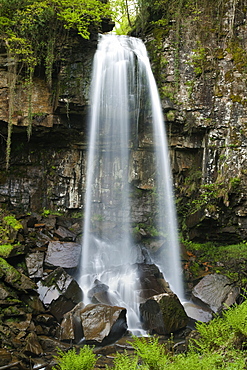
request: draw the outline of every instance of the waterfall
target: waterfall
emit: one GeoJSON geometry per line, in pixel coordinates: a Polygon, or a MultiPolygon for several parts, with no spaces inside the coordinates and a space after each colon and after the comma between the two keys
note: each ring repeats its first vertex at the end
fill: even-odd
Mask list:
{"type": "Polygon", "coordinates": [[[159,267],[170,284],[174,292],[181,298],[183,294],[180,266],[176,216],[173,199],[168,153],[163,116],[158,91],[151,69],[145,46],[141,40],[126,36],[102,35],[99,39],[98,47],[94,59],[90,101],[91,108],[89,120],[90,136],[89,140],[87,164],[87,176],[82,251],[79,282],[84,292],[86,304],[90,301],[87,296],[95,281],[99,281],[109,287],[108,298],[111,304],[121,305],[127,308],[128,326],[131,330],[139,327],[138,308],[138,276],[134,265],[138,260],[138,250],[134,245],[131,233],[132,219],[130,176],[131,160],[131,151],[138,146],[138,124],[141,118],[145,120],[145,111],[152,122],[156,164],[155,188],[156,214],[155,219],[157,228],[164,241],[162,250],[153,260],[159,267]]]}

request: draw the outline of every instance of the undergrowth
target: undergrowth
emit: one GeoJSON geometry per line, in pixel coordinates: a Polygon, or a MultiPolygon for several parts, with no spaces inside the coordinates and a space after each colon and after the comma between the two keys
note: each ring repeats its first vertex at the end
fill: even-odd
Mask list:
{"type": "MultiPolygon", "coordinates": [[[[247,329],[247,300],[240,305],[236,305],[224,311],[221,317],[217,316],[208,323],[197,323],[196,327],[197,335],[189,340],[187,353],[175,354],[168,349],[168,346],[159,343],[158,337],[134,337],[132,342],[128,342],[134,348],[134,354],[128,355],[126,351],[123,353],[117,353],[115,357],[113,367],[106,366],[106,369],[121,370],[182,370],[186,369],[195,370],[215,370],[219,369],[232,370],[239,370],[246,369],[247,352],[246,351],[247,329]]],[[[77,355],[74,349],[64,353],[59,350],[59,356],[56,357],[58,364],[53,370],[89,370],[93,369],[96,362],[96,358],[92,350],[88,345],[81,349],[79,354],[77,355]]]]}
{"type": "Polygon", "coordinates": [[[81,348],[79,354],[77,354],[75,348],[72,349],[67,352],[64,352],[59,349],[57,351],[58,355],[56,356],[55,357],[55,361],[56,359],[57,363],[56,367],[53,367],[52,370],[89,370],[93,369],[96,362],[96,355],[94,354],[92,349],[88,346],[83,346],[85,347],[81,348]]]}
{"type": "Polygon", "coordinates": [[[247,242],[245,241],[238,244],[224,245],[220,245],[215,243],[209,242],[202,244],[189,241],[183,241],[184,246],[185,245],[188,257],[189,257],[185,267],[193,276],[193,278],[198,278],[203,276],[209,272],[220,273],[225,275],[229,278],[242,289],[247,289],[247,242]]]}

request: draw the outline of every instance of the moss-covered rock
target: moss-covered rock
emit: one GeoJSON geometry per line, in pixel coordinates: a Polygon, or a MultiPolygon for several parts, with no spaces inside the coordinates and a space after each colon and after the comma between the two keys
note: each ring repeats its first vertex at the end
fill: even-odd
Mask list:
{"type": "Polygon", "coordinates": [[[170,334],[175,332],[186,327],[188,320],[188,318],[184,308],[178,298],[174,293],[163,293],[150,298],[145,302],[140,304],[140,311],[141,317],[143,321],[144,327],[147,330],[151,333],[164,334],[170,334]]]}

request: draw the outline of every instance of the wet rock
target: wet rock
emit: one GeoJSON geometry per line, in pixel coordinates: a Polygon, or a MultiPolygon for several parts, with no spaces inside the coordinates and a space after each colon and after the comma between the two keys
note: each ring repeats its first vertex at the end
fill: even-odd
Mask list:
{"type": "Polygon", "coordinates": [[[84,304],[81,302],[75,306],[74,309],[64,315],[64,317],[61,323],[59,336],[60,340],[71,340],[76,343],[78,343],[83,337],[83,333],[80,315],[81,315],[81,313],[84,308],[84,304]]]}
{"type": "Polygon", "coordinates": [[[118,339],[122,337],[127,330],[126,313],[126,309],[122,307],[115,306],[111,306],[100,304],[90,304],[85,307],[82,311],[80,315],[83,329],[83,332],[86,342],[94,342],[98,344],[105,345],[118,339]]]}
{"type": "Polygon", "coordinates": [[[26,221],[26,227],[29,228],[34,228],[35,224],[39,223],[41,219],[41,216],[36,214],[37,215],[33,215],[29,217],[26,221]]]}
{"type": "Polygon", "coordinates": [[[2,348],[1,350],[0,348],[0,366],[4,366],[9,364],[12,360],[12,356],[10,352],[6,349],[2,348]]]}
{"type": "Polygon", "coordinates": [[[51,236],[49,236],[44,233],[40,230],[36,233],[35,234],[36,245],[38,248],[45,247],[46,247],[51,240],[51,236]]]}
{"type": "Polygon", "coordinates": [[[37,295],[31,296],[33,295],[22,295],[21,298],[22,302],[23,302],[31,309],[34,314],[38,314],[45,311],[44,305],[43,304],[40,299],[37,295]]]}
{"type": "Polygon", "coordinates": [[[77,235],[74,232],[70,231],[64,227],[63,226],[59,226],[55,231],[55,234],[61,239],[59,240],[66,241],[75,241],[77,235]]]}
{"type": "Polygon", "coordinates": [[[42,355],[44,353],[41,345],[38,339],[38,337],[34,332],[30,332],[32,333],[29,333],[25,340],[26,344],[23,350],[24,353],[38,356],[42,355]]]}
{"type": "Polygon", "coordinates": [[[13,332],[17,334],[20,331],[24,331],[28,330],[28,329],[31,325],[32,320],[32,316],[31,314],[27,314],[22,317],[24,318],[19,318],[19,320],[18,321],[14,320],[11,320],[5,321],[5,325],[7,325],[13,332]]]}
{"type": "Polygon", "coordinates": [[[189,318],[196,321],[207,322],[211,320],[213,312],[212,311],[207,305],[198,305],[193,302],[185,302],[183,305],[187,315],[188,315],[189,318]]]}
{"type": "Polygon", "coordinates": [[[56,351],[57,351],[58,348],[64,351],[69,350],[67,349],[71,348],[70,344],[65,343],[53,338],[41,335],[40,337],[39,335],[39,341],[45,353],[50,353],[56,351]]]}
{"type": "Polygon", "coordinates": [[[11,265],[5,260],[2,258],[0,258],[0,277],[2,277],[6,283],[15,288],[24,291],[34,289],[36,288],[36,284],[30,279],[26,276],[18,271],[11,265]]]}
{"type": "Polygon", "coordinates": [[[37,253],[31,253],[26,256],[26,264],[28,272],[30,278],[41,278],[43,275],[43,267],[44,257],[44,253],[40,252],[35,252],[37,253]]]}
{"type": "Polygon", "coordinates": [[[14,287],[19,290],[26,292],[30,290],[35,290],[36,288],[36,284],[29,278],[25,275],[21,273],[20,275],[20,279],[18,281],[14,282],[8,281],[6,278],[6,282],[11,283],[12,283],[13,287],[14,287]]]}
{"type": "Polygon", "coordinates": [[[169,285],[165,280],[162,273],[160,271],[158,267],[154,264],[146,264],[142,263],[137,265],[138,267],[138,275],[139,275],[141,294],[140,292],[141,298],[146,299],[153,296],[158,294],[167,293],[171,292],[169,285]]]}
{"type": "Polygon", "coordinates": [[[186,327],[188,320],[188,318],[184,309],[177,296],[173,293],[162,293],[164,294],[157,295],[150,298],[144,303],[140,303],[140,310],[141,318],[143,322],[143,327],[151,333],[155,333],[163,335],[166,334],[170,334],[186,327]]]}
{"type": "Polygon", "coordinates": [[[0,301],[2,301],[9,297],[17,298],[17,296],[13,291],[13,290],[8,287],[2,282],[0,282],[0,301]]]}
{"type": "Polygon", "coordinates": [[[52,215],[48,215],[47,217],[43,218],[42,223],[44,223],[45,227],[49,230],[51,230],[55,229],[56,223],[56,217],[52,215]]]}
{"type": "Polygon", "coordinates": [[[83,294],[81,289],[76,281],[67,273],[63,270],[64,269],[60,267],[48,275],[48,277],[38,282],[38,289],[39,297],[46,307],[49,307],[49,311],[55,316],[58,321],[62,320],[64,314],[74,308],[74,306],[82,300],[83,294]]]}
{"type": "Polygon", "coordinates": [[[37,324],[38,323],[46,326],[50,326],[49,327],[55,324],[55,320],[53,316],[49,314],[41,314],[36,317],[37,324]]]}
{"type": "Polygon", "coordinates": [[[81,249],[81,245],[78,243],[71,242],[51,241],[48,245],[47,256],[46,254],[45,263],[46,263],[50,265],[62,267],[67,268],[73,268],[77,267],[79,260],[81,249]]]}
{"type": "Polygon", "coordinates": [[[224,304],[229,306],[235,303],[236,299],[239,294],[239,290],[237,287],[233,286],[231,280],[226,277],[227,276],[216,274],[206,275],[193,289],[192,292],[192,297],[197,300],[197,299],[207,305],[215,312],[220,312],[224,304]]]}
{"type": "Polygon", "coordinates": [[[100,303],[109,305],[113,305],[113,303],[111,300],[110,296],[108,294],[109,288],[110,287],[105,284],[101,283],[97,278],[94,283],[94,284],[93,288],[88,291],[88,296],[90,299],[92,303],[100,303]]]}

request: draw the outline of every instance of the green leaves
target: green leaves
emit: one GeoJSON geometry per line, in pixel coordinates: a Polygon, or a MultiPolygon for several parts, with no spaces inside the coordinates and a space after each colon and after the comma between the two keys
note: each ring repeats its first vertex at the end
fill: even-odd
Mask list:
{"type": "Polygon", "coordinates": [[[44,45],[48,40],[52,30],[56,33],[57,37],[65,32],[65,30],[74,29],[84,38],[89,38],[90,34],[90,26],[98,27],[102,19],[111,17],[111,13],[109,5],[101,2],[100,0],[47,0],[39,1],[31,0],[13,1],[0,0],[0,34],[3,39],[7,40],[12,50],[16,49],[19,56],[23,54],[25,62],[27,55],[33,54],[37,58],[36,62],[38,63],[40,55],[40,44],[44,45]],[[17,39],[20,46],[16,48],[17,39]]]}
{"type": "MultiPolygon", "coordinates": [[[[27,132],[29,140],[32,129],[32,81],[36,66],[44,63],[46,70],[47,85],[52,90],[52,72],[54,62],[59,59],[60,52],[66,39],[69,30],[74,30],[85,39],[89,39],[91,30],[95,32],[99,31],[102,19],[111,18],[111,12],[108,4],[100,0],[0,0],[0,38],[5,41],[8,56],[9,86],[9,104],[8,133],[6,151],[6,169],[8,170],[10,162],[11,140],[15,95],[15,90],[19,68],[26,73],[23,79],[26,83],[28,99],[28,127],[27,132]]],[[[19,77],[24,74],[19,74],[18,79],[19,77]]]]}
{"type": "Polygon", "coordinates": [[[52,370],[91,370],[93,369],[96,362],[96,356],[93,352],[93,349],[86,345],[82,348],[81,348],[78,354],[76,352],[74,347],[73,349],[66,352],[62,352],[59,348],[58,351],[58,356],[54,356],[57,361],[57,366],[52,368],[52,370]]]}

